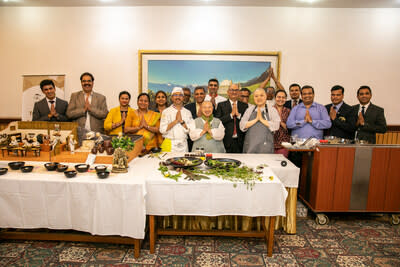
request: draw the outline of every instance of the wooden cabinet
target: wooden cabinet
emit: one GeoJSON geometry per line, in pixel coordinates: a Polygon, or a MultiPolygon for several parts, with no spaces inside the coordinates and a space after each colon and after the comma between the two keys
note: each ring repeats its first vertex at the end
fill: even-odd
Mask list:
{"type": "Polygon", "coordinates": [[[362,145],[339,146],[331,145],[322,145],[317,147],[315,151],[304,154],[302,172],[299,187],[299,197],[315,212],[400,212],[400,146],[362,145]]]}

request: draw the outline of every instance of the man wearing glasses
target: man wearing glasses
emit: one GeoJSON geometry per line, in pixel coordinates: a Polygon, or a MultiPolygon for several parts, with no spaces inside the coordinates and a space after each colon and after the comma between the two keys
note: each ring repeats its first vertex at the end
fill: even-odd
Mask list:
{"type": "Polygon", "coordinates": [[[80,76],[82,91],[72,93],[66,114],[72,120],[77,122],[79,126],[88,130],[89,131],[104,133],[104,120],[108,113],[106,98],[104,95],[94,92],[93,93],[94,77],[91,73],[85,72],[80,76]]]}
{"type": "Polygon", "coordinates": [[[225,128],[225,135],[223,140],[225,148],[227,153],[242,153],[243,149],[244,133],[240,130],[239,123],[241,118],[248,106],[248,104],[238,101],[239,95],[239,88],[238,84],[231,84],[228,90],[228,95],[229,99],[225,101],[218,104],[217,109],[215,113],[215,117],[219,118],[222,122],[225,128]]]}
{"type": "Polygon", "coordinates": [[[160,133],[163,135],[164,141],[162,145],[163,151],[169,152],[188,152],[187,135],[189,131],[188,125],[192,118],[191,112],[183,107],[183,102],[184,96],[182,88],[178,87],[174,87],[171,94],[171,99],[173,104],[162,112],[160,124],[160,133]],[[168,149],[164,148],[168,147],[168,149]]]}
{"type": "Polygon", "coordinates": [[[240,88],[240,93],[239,100],[244,103],[248,104],[251,93],[251,91],[247,88],[242,88],[241,90],[240,88]]]}
{"type": "Polygon", "coordinates": [[[188,88],[183,88],[183,92],[184,96],[183,104],[186,105],[190,103],[191,101],[191,90],[188,88]]]}

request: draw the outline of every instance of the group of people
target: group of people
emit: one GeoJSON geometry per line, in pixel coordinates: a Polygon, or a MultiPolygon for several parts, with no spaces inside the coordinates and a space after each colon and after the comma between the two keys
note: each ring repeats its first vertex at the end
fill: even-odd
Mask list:
{"type": "Polygon", "coordinates": [[[289,86],[289,94],[291,99],[287,100],[287,94],[283,87],[275,77],[273,70],[269,68],[267,77],[253,93],[254,104],[248,103],[252,93],[248,88],[240,88],[239,84],[232,83],[227,91],[228,98],[218,95],[219,83],[217,79],[209,79],[207,89],[198,85],[193,92],[194,102],[190,103],[191,89],[176,87],[171,92],[171,106],[168,102],[167,94],[161,90],[156,93],[154,103],[150,103],[150,96],[146,93],[140,93],[137,98],[137,109],[132,109],[129,105],[132,96],[128,91],[119,92],[119,106],[108,111],[105,96],[93,91],[94,79],[92,74],[85,72],[80,77],[83,90],[72,94],[69,103],[56,97],[53,80],[43,80],[39,86],[46,97],[35,104],[32,120],[57,121],[75,121],[82,127],[88,130],[112,135],[121,133],[142,135],[144,139],[144,149],[149,150],[156,147],[161,147],[163,151],[183,152],[201,150],[214,153],[280,153],[287,156],[287,150],[282,146],[282,142],[289,142],[291,136],[306,139],[312,137],[320,139],[327,135],[342,138],[364,140],[369,143],[375,143],[375,133],[386,133],[386,122],[383,109],[371,103],[372,92],[370,87],[362,86],[357,90],[358,105],[350,106],[344,102],[344,88],[338,84],[331,89],[331,103],[325,106],[314,101],[314,87],[307,85],[302,87],[295,83],[289,86]],[[278,88],[270,87],[264,88],[272,78],[278,88]]]}

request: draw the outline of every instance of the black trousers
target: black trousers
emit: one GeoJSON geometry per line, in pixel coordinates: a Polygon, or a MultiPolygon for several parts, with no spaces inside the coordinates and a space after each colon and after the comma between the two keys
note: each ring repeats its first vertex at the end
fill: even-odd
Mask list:
{"type": "Polygon", "coordinates": [[[241,142],[240,143],[239,138],[233,138],[231,142],[227,145],[226,146],[225,145],[226,153],[243,153],[243,142],[241,142]]]}

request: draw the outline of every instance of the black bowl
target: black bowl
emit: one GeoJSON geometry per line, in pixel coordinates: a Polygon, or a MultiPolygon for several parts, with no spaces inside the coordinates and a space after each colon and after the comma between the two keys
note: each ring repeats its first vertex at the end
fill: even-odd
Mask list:
{"type": "Polygon", "coordinates": [[[67,178],[72,178],[76,176],[77,174],[77,172],[73,170],[71,171],[65,171],[64,173],[67,178]]]}
{"type": "Polygon", "coordinates": [[[7,173],[8,172],[8,168],[0,168],[0,175],[3,175],[7,173]]]}
{"type": "Polygon", "coordinates": [[[13,170],[17,170],[21,168],[21,167],[25,165],[25,162],[20,161],[18,162],[12,162],[8,163],[8,166],[13,170]]]}
{"type": "Polygon", "coordinates": [[[57,162],[48,162],[50,163],[45,163],[44,165],[47,170],[50,171],[54,171],[58,168],[56,167],[60,164],[57,162]]]}
{"type": "Polygon", "coordinates": [[[96,172],[103,172],[107,171],[107,166],[103,165],[99,165],[95,167],[96,172]]]}
{"type": "Polygon", "coordinates": [[[34,166],[23,166],[20,168],[22,172],[27,173],[31,172],[32,171],[34,166]]]}
{"type": "Polygon", "coordinates": [[[98,178],[103,179],[107,178],[109,176],[110,172],[108,171],[99,171],[101,172],[97,172],[97,174],[98,178]]]}
{"type": "Polygon", "coordinates": [[[58,171],[56,172],[63,172],[67,170],[68,169],[68,165],[59,164],[60,165],[58,165],[56,170],[58,171]]]}
{"type": "Polygon", "coordinates": [[[160,153],[161,152],[161,148],[155,147],[149,150],[153,153],[160,153]]]}
{"type": "Polygon", "coordinates": [[[76,172],[77,171],[83,173],[83,172],[87,172],[90,166],[87,164],[77,164],[79,165],[75,165],[76,172]]]}

